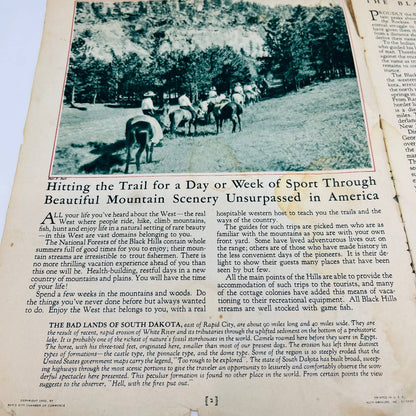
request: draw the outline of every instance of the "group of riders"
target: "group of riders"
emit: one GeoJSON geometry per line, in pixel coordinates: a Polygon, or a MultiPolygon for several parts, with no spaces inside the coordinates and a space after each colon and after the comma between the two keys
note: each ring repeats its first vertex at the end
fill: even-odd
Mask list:
{"type": "MultiPolygon", "coordinates": [[[[191,118],[190,123],[195,125],[198,118],[204,117],[206,122],[209,122],[209,116],[215,107],[220,108],[230,102],[234,102],[242,107],[259,100],[261,92],[255,82],[249,84],[243,85],[238,81],[234,86],[232,92],[227,95],[223,93],[218,94],[215,86],[212,86],[207,95],[207,99],[199,102],[194,106],[188,96],[183,92],[178,99],[179,108],[189,112],[191,118]]],[[[148,91],[143,96],[141,107],[142,113],[146,116],[156,119],[163,129],[168,127],[162,117],[164,107],[158,108],[154,106],[153,99],[157,95],[152,91],[148,91]]]]}
{"type": "Polygon", "coordinates": [[[193,125],[195,133],[198,119],[204,117],[207,124],[210,122],[209,117],[212,112],[215,118],[218,133],[222,126],[223,120],[230,119],[233,123],[233,132],[235,132],[237,123],[241,132],[241,121],[240,116],[243,111],[243,106],[249,103],[257,101],[260,97],[260,91],[255,83],[242,86],[238,81],[229,95],[219,94],[214,86],[210,89],[206,100],[193,105],[188,96],[184,92],[178,99],[179,108],[170,111],[169,106],[166,102],[159,108],[154,106],[153,100],[156,95],[153,91],[147,91],[143,96],[141,107],[142,113],[128,120],[126,124],[125,136],[126,136],[127,155],[125,173],[128,173],[131,156],[131,146],[137,144],[139,148],[136,154],[136,169],[140,171],[140,160],[142,153],[146,149],[146,162],[152,162],[153,146],[162,146],[161,142],[164,136],[164,132],[170,127],[171,134],[175,134],[175,129],[183,121],[188,122],[189,134],[191,134],[191,125],[193,125]],[[169,116],[170,124],[166,120],[166,116],[169,116]]]}

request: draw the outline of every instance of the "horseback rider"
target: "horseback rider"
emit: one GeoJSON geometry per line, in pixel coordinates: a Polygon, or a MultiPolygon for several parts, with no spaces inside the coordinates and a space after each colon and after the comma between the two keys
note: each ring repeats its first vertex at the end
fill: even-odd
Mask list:
{"type": "Polygon", "coordinates": [[[243,89],[240,82],[237,82],[234,87],[234,93],[237,93],[242,95],[243,97],[244,95],[243,89]]]}
{"type": "Polygon", "coordinates": [[[253,94],[254,94],[254,93],[253,89],[252,84],[248,84],[244,85],[243,89],[246,94],[250,93],[253,94]]]}
{"type": "Polygon", "coordinates": [[[262,95],[261,94],[261,91],[256,82],[254,80],[251,85],[253,92],[258,96],[262,95]]]}
{"type": "Polygon", "coordinates": [[[142,96],[144,97],[141,104],[141,109],[143,114],[151,117],[155,118],[162,128],[164,130],[168,128],[168,126],[166,122],[166,118],[168,113],[169,106],[167,102],[164,102],[162,106],[158,108],[153,105],[152,97],[154,97],[157,95],[152,91],[148,91],[142,96]]]}
{"type": "Polygon", "coordinates": [[[231,97],[232,101],[233,101],[243,106],[245,101],[245,95],[242,86],[240,82],[237,82],[234,87],[233,92],[231,97]]]}
{"type": "Polygon", "coordinates": [[[256,95],[253,89],[253,88],[252,84],[245,84],[243,88],[247,104],[251,104],[255,102],[256,100],[256,95]]]}
{"type": "Polygon", "coordinates": [[[179,97],[178,101],[180,108],[181,108],[188,111],[192,114],[192,120],[196,120],[197,114],[191,103],[190,99],[187,97],[186,93],[184,93],[179,97]]]}
{"type": "Polygon", "coordinates": [[[212,86],[209,92],[208,96],[208,100],[212,102],[215,102],[215,100],[217,97],[218,96],[217,91],[215,86],[212,86]]]}
{"type": "Polygon", "coordinates": [[[151,97],[155,97],[157,95],[152,91],[148,91],[142,96],[144,97],[141,104],[141,107],[143,114],[154,117],[155,115],[155,108],[151,97]]]}

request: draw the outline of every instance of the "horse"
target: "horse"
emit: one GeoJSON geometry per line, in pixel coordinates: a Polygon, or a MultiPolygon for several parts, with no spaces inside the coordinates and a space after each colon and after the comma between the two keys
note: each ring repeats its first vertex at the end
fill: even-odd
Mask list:
{"type": "Polygon", "coordinates": [[[140,171],[140,162],[141,156],[144,150],[146,151],[146,163],[152,163],[153,146],[160,141],[163,136],[162,130],[156,119],[150,116],[144,115],[139,115],[128,120],[126,124],[125,135],[126,140],[127,154],[125,172],[127,175],[131,158],[131,147],[137,144],[139,148],[136,153],[135,158],[137,171],[140,171]]]}
{"type": "Polygon", "coordinates": [[[229,100],[229,102],[213,105],[212,110],[216,121],[217,135],[222,128],[223,121],[230,119],[233,123],[233,127],[232,132],[234,133],[236,130],[237,122],[239,127],[239,131],[241,131],[241,117],[240,117],[243,112],[243,107],[235,102],[229,100]]]}
{"type": "Polygon", "coordinates": [[[194,107],[196,112],[196,116],[194,118],[190,110],[182,108],[178,108],[170,113],[169,112],[170,126],[170,134],[175,135],[177,129],[180,125],[184,125],[186,130],[186,125],[188,125],[188,134],[191,135],[191,126],[194,126],[194,135],[197,131],[197,126],[198,118],[206,115],[200,107],[194,107]]]}
{"type": "Polygon", "coordinates": [[[204,116],[204,121],[207,125],[211,123],[211,117],[210,103],[213,101],[210,99],[206,99],[208,100],[201,101],[200,104],[201,111],[203,112],[204,116]]]}
{"type": "Polygon", "coordinates": [[[210,124],[211,122],[211,114],[215,105],[218,104],[222,104],[229,101],[229,99],[227,99],[226,95],[222,93],[222,94],[219,95],[200,102],[199,105],[201,112],[202,115],[203,113],[203,118],[205,122],[205,124],[210,124]]]}

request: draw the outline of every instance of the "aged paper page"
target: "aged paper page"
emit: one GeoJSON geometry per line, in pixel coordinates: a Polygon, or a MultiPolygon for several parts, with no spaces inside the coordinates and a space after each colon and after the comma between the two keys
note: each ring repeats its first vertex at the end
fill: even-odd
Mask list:
{"type": "Polygon", "coordinates": [[[53,414],[242,415],[257,413],[356,415],[364,414],[409,415],[415,414],[415,315],[413,274],[379,120],[379,111],[367,70],[362,43],[348,12],[338,5],[207,2],[78,2],[49,0],[44,34],[25,135],[1,250],[1,309],[0,414],[33,415],[53,414]]]}
{"type": "Polygon", "coordinates": [[[415,170],[415,137],[416,132],[415,103],[415,69],[416,65],[415,56],[415,3],[406,1],[386,1],[381,2],[367,1],[369,2],[355,1],[351,2],[352,6],[356,11],[355,15],[357,24],[366,50],[366,57],[375,89],[380,110],[380,120],[384,133],[386,146],[398,196],[411,252],[414,256],[416,237],[415,231],[416,227],[414,216],[416,175],[415,170]]]}

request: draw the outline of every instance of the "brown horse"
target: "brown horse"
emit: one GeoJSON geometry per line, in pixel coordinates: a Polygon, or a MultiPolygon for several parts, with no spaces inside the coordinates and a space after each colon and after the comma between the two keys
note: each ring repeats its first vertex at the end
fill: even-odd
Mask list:
{"type": "Polygon", "coordinates": [[[231,120],[233,124],[232,132],[234,133],[236,130],[237,122],[239,127],[239,131],[241,131],[241,114],[243,113],[243,109],[241,105],[235,102],[231,101],[227,103],[222,103],[214,105],[211,108],[215,118],[216,122],[217,134],[222,130],[223,121],[227,120],[231,120]]]}
{"type": "Polygon", "coordinates": [[[157,135],[159,139],[163,136],[161,128],[157,121],[152,117],[144,115],[139,115],[128,120],[126,124],[125,134],[127,151],[127,155],[125,172],[127,175],[131,158],[131,147],[135,145],[139,147],[135,156],[137,171],[140,171],[140,159],[144,149],[146,152],[146,163],[152,163],[152,157],[154,144],[152,140],[157,135]]]}

